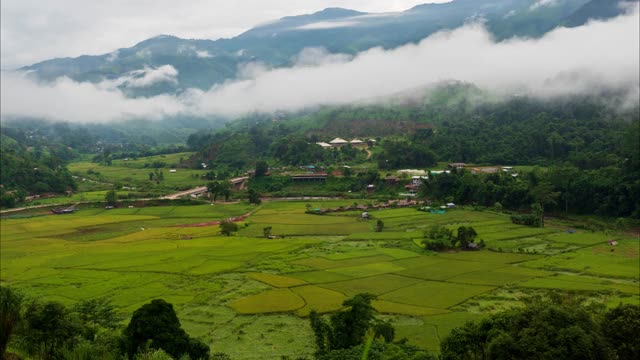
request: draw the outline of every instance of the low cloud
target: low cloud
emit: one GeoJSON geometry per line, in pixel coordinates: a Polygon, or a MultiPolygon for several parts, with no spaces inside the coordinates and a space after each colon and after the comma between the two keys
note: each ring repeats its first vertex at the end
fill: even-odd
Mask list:
{"type": "Polygon", "coordinates": [[[359,24],[359,21],[331,21],[317,22],[304,25],[296,27],[295,29],[300,30],[312,30],[327,29],[347,27],[355,26],[359,24]]]}
{"type": "Polygon", "coordinates": [[[541,7],[550,6],[556,5],[559,1],[560,0],[539,0],[530,6],[530,10],[535,10],[541,7]]]}
{"type": "Polygon", "coordinates": [[[145,98],[128,98],[119,89],[112,87],[107,87],[103,84],[79,83],[65,77],[57,79],[54,83],[44,84],[35,82],[24,74],[2,71],[0,84],[2,111],[2,118],[26,117],[39,118],[61,121],[84,122],[107,122],[137,118],[152,119],[158,119],[183,113],[187,110],[185,106],[187,102],[183,99],[167,95],[145,98]]]}
{"type": "Polygon", "coordinates": [[[349,61],[267,71],[254,78],[237,81],[201,94],[199,112],[217,112],[234,114],[250,111],[296,110],[309,106],[327,104],[343,104],[384,97],[413,89],[453,80],[469,82],[502,95],[523,94],[546,98],[562,95],[583,94],[606,89],[630,89],[632,94],[637,94],[639,71],[639,55],[638,12],[637,7],[633,13],[605,22],[593,22],[578,28],[558,28],[540,39],[515,39],[496,43],[482,24],[473,24],[451,31],[440,32],[414,45],[408,45],[392,50],[377,48],[361,53],[349,61]]]}
{"type": "MultiPolygon", "coordinates": [[[[439,32],[417,43],[390,50],[374,48],[352,57],[339,54],[330,54],[322,49],[306,49],[293,60],[294,65],[289,68],[269,69],[259,64],[246,64],[241,70],[240,79],[218,85],[207,91],[190,89],[177,96],[163,96],[129,99],[119,89],[98,84],[80,83],[65,79],[46,85],[38,84],[22,76],[2,74],[2,116],[35,116],[76,121],[103,121],[135,117],[156,118],[169,115],[184,114],[204,116],[214,114],[233,116],[256,111],[298,110],[316,105],[336,105],[380,99],[447,81],[465,81],[504,96],[518,94],[549,98],[565,95],[596,93],[603,90],[626,91],[628,103],[637,106],[639,99],[640,35],[638,25],[638,6],[630,13],[608,21],[596,21],[577,28],[559,28],[538,39],[512,39],[496,43],[482,24],[470,24],[455,30],[439,32]]],[[[138,78],[139,84],[177,78],[169,68],[161,67],[147,72],[138,78]]]]}
{"type": "Polygon", "coordinates": [[[130,73],[132,76],[128,83],[128,87],[147,87],[162,82],[177,83],[177,79],[178,71],[171,65],[164,65],[157,68],[152,68],[146,67],[142,70],[137,70],[130,73]]]}
{"type": "Polygon", "coordinates": [[[314,66],[318,66],[330,64],[345,63],[351,60],[353,56],[345,54],[333,54],[323,47],[310,47],[304,49],[292,59],[295,67],[314,66]]]}
{"type": "Polygon", "coordinates": [[[199,58],[210,58],[214,56],[207,51],[205,50],[196,50],[196,56],[199,58]]]}
{"type": "Polygon", "coordinates": [[[124,76],[111,80],[105,80],[95,85],[102,90],[112,90],[120,87],[133,88],[145,88],[160,83],[165,82],[175,84],[179,83],[177,79],[178,72],[172,65],[164,65],[157,68],[145,67],[143,69],[131,71],[124,76]]]}

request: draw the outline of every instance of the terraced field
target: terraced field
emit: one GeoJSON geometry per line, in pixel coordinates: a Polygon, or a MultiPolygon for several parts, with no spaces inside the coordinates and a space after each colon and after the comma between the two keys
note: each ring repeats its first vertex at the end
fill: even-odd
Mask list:
{"type": "MultiPolygon", "coordinates": [[[[229,353],[235,359],[275,359],[283,355],[310,355],[313,351],[312,336],[306,318],[312,309],[324,313],[340,310],[343,300],[360,292],[376,293],[375,309],[394,322],[399,337],[406,337],[413,343],[437,352],[440,338],[454,327],[492,312],[518,305],[522,297],[533,293],[554,290],[581,292],[596,301],[611,305],[621,302],[639,302],[639,239],[623,235],[579,232],[568,233],[566,228],[554,226],[542,229],[513,225],[505,215],[457,209],[443,215],[427,214],[410,208],[372,211],[373,220],[362,220],[357,212],[321,216],[305,214],[306,202],[267,202],[258,208],[245,204],[229,205],[132,208],[108,210],[93,208],[83,209],[72,215],[34,217],[25,219],[3,219],[1,223],[1,281],[31,296],[70,304],[83,299],[108,297],[126,317],[140,305],[154,298],[163,298],[175,305],[182,323],[188,332],[208,342],[214,350],[229,353]],[[423,230],[434,223],[456,228],[461,225],[473,226],[488,248],[473,252],[429,253],[419,246],[423,230]],[[234,236],[221,236],[217,226],[183,227],[179,225],[208,222],[252,212],[234,236]],[[372,232],[376,218],[385,222],[384,232],[372,232]],[[263,238],[263,227],[272,226],[273,239],[263,238]],[[619,241],[616,247],[607,243],[611,238],[619,241]]],[[[312,202],[314,208],[336,207],[350,202],[312,202]]]]}

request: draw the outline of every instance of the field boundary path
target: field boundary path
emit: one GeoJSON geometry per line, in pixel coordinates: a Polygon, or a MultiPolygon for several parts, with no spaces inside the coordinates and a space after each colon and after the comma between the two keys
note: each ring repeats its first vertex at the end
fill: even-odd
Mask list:
{"type": "Polygon", "coordinates": [[[207,191],[207,187],[205,186],[202,186],[190,189],[160,197],[160,199],[168,199],[173,200],[177,199],[181,197],[188,196],[194,194],[202,193],[207,191]]]}
{"type": "Polygon", "coordinates": [[[183,228],[190,227],[203,227],[219,225],[222,221],[239,222],[243,221],[248,217],[258,210],[260,208],[256,208],[242,215],[225,219],[223,220],[218,220],[207,222],[196,223],[188,224],[175,225],[174,227],[179,227],[183,228]]]}

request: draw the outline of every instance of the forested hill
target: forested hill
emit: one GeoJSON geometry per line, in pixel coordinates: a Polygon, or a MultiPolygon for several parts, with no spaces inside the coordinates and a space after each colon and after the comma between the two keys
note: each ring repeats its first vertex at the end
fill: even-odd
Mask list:
{"type": "Polygon", "coordinates": [[[575,97],[551,100],[541,100],[523,97],[513,97],[506,100],[479,102],[479,91],[472,86],[459,84],[442,87],[420,102],[399,104],[352,106],[326,108],[304,115],[291,115],[278,118],[270,115],[253,115],[237,121],[223,130],[208,134],[200,132],[189,136],[188,143],[192,150],[200,151],[201,160],[213,160],[238,167],[251,165],[256,158],[271,158],[286,163],[292,162],[286,154],[297,157],[300,152],[307,152],[307,162],[319,161],[317,141],[328,141],[336,137],[353,138],[399,137],[422,146],[433,153],[437,161],[447,161],[492,164],[519,164],[546,165],[568,162],[584,169],[594,169],[617,164],[623,159],[636,157],[638,134],[638,108],[626,110],[614,109],[593,97],[575,97]],[[297,146],[296,151],[289,151],[292,146],[297,146]]]}
{"type": "Polygon", "coordinates": [[[527,209],[531,202],[530,194],[542,181],[555,196],[562,193],[562,200],[547,208],[557,211],[610,216],[640,217],[640,120],[638,108],[630,109],[614,108],[595,97],[577,97],[549,100],[521,97],[479,102],[475,89],[457,85],[442,88],[423,101],[410,104],[397,104],[328,108],[304,115],[286,117],[252,116],[237,121],[223,130],[209,134],[197,133],[189,137],[188,145],[198,153],[190,160],[195,166],[204,162],[218,174],[252,168],[259,159],[275,167],[316,165],[331,169],[340,169],[345,165],[367,168],[376,167],[394,174],[397,169],[433,169],[440,162],[461,162],[478,165],[540,165],[545,171],[520,180],[498,174],[483,176],[466,176],[467,172],[436,177],[431,197],[462,204],[478,204],[489,206],[502,201],[511,208],[527,209]],[[348,139],[376,140],[371,159],[365,161],[361,151],[349,146],[338,149],[324,149],[315,142],[328,142],[337,137],[348,139]],[[516,193],[526,195],[513,201],[516,193]]]}
{"type": "Polygon", "coordinates": [[[2,188],[0,192],[0,205],[4,207],[12,207],[29,193],[45,193],[49,192],[62,193],[77,188],[69,172],[64,164],[75,155],[71,149],[61,143],[49,143],[45,144],[33,141],[23,132],[12,129],[3,128],[0,137],[0,184],[2,188]]]}
{"type": "Polygon", "coordinates": [[[591,20],[611,18],[624,13],[624,7],[619,6],[620,0],[574,0],[552,1],[526,0],[455,0],[447,3],[420,5],[402,12],[393,13],[369,14],[346,9],[330,8],[311,14],[286,17],[251,29],[231,39],[183,39],[168,35],[162,35],[145,40],[132,47],[119,49],[107,54],[48,60],[21,68],[44,80],[51,80],[64,76],[80,81],[98,82],[125,76],[139,76],[144,69],[171,65],[177,72],[176,82],[159,82],[144,88],[122,88],[128,95],[139,96],[179,92],[189,88],[209,89],[214,85],[236,77],[241,66],[248,62],[260,62],[272,67],[288,67],[295,63],[297,55],[305,48],[322,47],[333,53],[355,54],[374,47],[392,48],[419,41],[438,31],[457,28],[473,20],[483,18],[488,29],[498,41],[514,37],[538,37],[559,26],[577,27],[591,20]]]}

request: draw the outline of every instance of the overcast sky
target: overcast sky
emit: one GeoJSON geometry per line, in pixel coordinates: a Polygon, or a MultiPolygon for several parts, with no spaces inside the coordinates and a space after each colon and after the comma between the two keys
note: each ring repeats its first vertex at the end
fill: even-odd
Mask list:
{"type": "Polygon", "coordinates": [[[298,61],[293,67],[270,69],[258,63],[248,64],[239,78],[206,90],[190,89],[178,95],[168,94],[150,97],[129,98],[119,89],[145,87],[158,82],[177,82],[178,71],[171,65],[149,67],[125,74],[118,78],[97,83],[77,82],[65,77],[50,83],[41,83],[15,72],[0,72],[0,117],[30,117],[79,122],[105,122],[135,118],[154,119],[183,114],[199,116],[226,115],[233,117],[256,111],[298,110],[319,105],[337,105],[365,101],[378,101],[397,94],[420,94],[414,89],[436,85],[443,81],[457,81],[470,82],[497,95],[523,94],[546,98],[564,95],[595,94],[602,90],[621,92],[621,96],[606,99],[622,102],[636,107],[640,97],[640,46],[639,9],[636,5],[628,14],[604,21],[595,21],[576,28],[558,28],[537,39],[513,39],[496,43],[482,23],[470,23],[460,28],[436,33],[416,44],[410,44],[390,50],[374,48],[352,56],[331,54],[321,49],[305,49],[298,57],[298,61]]]}
{"type": "Polygon", "coordinates": [[[57,57],[73,57],[85,54],[93,55],[107,53],[119,48],[128,47],[148,38],[162,34],[174,35],[185,38],[217,39],[223,37],[232,37],[258,24],[288,16],[314,12],[329,7],[340,7],[369,12],[387,12],[402,11],[422,3],[443,3],[451,0],[233,0],[187,0],[183,1],[167,0],[115,0],[103,1],[81,0],[2,0],[0,4],[1,52],[1,69],[10,69],[57,57]]]}

